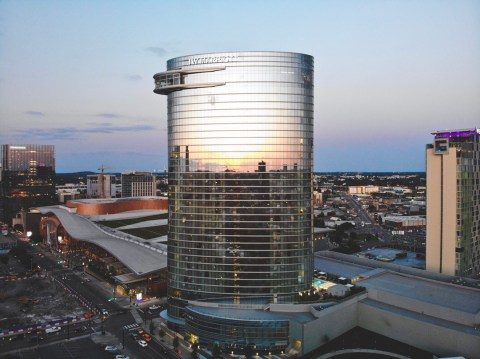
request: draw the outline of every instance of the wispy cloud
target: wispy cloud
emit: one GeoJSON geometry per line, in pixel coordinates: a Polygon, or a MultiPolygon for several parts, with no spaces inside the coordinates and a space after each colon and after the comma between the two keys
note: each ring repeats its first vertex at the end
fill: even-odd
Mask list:
{"type": "Polygon", "coordinates": [[[141,76],[137,74],[132,74],[134,75],[127,75],[123,76],[126,77],[124,78],[130,81],[137,81],[142,79],[142,77],[141,76]]]}
{"type": "Polygon", "coordinates": [[[140,132],[153,130],[154,128],[153,126],[145,125],[123,126],[125,127],[118,126],[104,125],[105,126],[100,126],[88,129],[79,130],[78,132],[81,133],[104,133],[125,132],[140,132]]]}
{"type": "Polygon", "coordinates": [[[74,140],[79,138],[83,134],[107,134],[131,132],[131,133],[151,131],[155,129],[155,126],[145,125],[121,126],[113,126],[110,124],[106,123],[89,128],[81,129],[71,127],[43,129],[45,128],[33,128],[26,130],[15,131],[15,134],[19,136],[29,136],[29,138],[34,138],[46,140],[74,140]]]}
{"type": "Polygon", "coordinates": [[[145,51],[151,52],[156,55],[162,57],[166,55],[167,53],[167,52],[164,48],[158,47],[148,47],[144,49],[147,50],[145,51]]]}
{"type": "Polygon", "coordinates": [[[112,118],[121,118],[124,116],[114,113],[101,113],[93,115],[96,117],[107,118],[111,119],[112,118]]]}
{"type": "Polygon", "coordinates": [[[44,113],[39,111],[25,111],[24,113],[28,115],[40,117],[43,117],[44,115],[44,113]]]}

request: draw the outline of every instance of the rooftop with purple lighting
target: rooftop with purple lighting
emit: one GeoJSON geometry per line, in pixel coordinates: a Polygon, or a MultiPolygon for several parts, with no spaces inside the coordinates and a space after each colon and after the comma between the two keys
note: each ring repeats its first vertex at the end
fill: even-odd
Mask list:
{"type": "Polygon", "coordinates": [[[452,130],[438,131],[431,134],[435,136],[435,138],[444,138],[461,137],[465,137],[473,135],[480,136],[480,128],[471,128],[473,129],[452,130]]]}

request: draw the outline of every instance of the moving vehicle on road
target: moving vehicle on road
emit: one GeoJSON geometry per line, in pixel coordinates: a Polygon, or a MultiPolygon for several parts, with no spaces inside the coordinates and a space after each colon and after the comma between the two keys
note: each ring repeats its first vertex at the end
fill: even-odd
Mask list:
{"type": "Polygon", "coordinates": [[[117,354],[121,353],[120,352],[120,351],[116,346],[112,345],[107,345],[104,350],[110,353],[117,354]]]}
{"type": "Polygon", "coordinates": [[[148,345],[148,343],[144,340],[138,340],[137,342],[140,346],[145,347],[149,346],[148,345]]]}
{"type": "Polygon", "coordinates": [[[132,339],[137,340],[140,338],[140,334],[139,334],[136,332],[131,332],[129,335],[132,339]]]}

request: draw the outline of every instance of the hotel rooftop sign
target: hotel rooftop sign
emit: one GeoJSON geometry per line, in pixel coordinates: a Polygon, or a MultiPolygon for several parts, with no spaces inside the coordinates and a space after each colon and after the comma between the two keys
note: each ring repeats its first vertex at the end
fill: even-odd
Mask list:
{"type": "Polygon", "coordinates": [[[224,56],[202,57],[189,58],[188,61],[187,65],[212,64],[215,63],[226,63],[231,62],[238,61],[238,56],[234,55],[226,55],[224,56]]]}

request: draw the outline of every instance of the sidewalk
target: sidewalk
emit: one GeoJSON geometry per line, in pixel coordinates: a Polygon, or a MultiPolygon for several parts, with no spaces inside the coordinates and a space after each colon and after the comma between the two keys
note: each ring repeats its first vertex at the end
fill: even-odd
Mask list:
{"type": "MultiPolygon", "coordinates": [[[[170,350],[173,350],[173,341],[176,335],[179,339],[179,347],[180,353],[176,353],[177,358],[182,359],[192,359],[192,353],[191,344],[183,339],[181,336],[167,328],[165,321],[161,318],[157,317],[157,318],[152,319],[155,327],[154,332],[150,334],[159,342],[165,347],[170,350]],[[160,337],[159,333],[160,327],[165,333],[164,337],[160,337]]],[[[211,358],[208,352],[204,352],[203,348],[198,348],[198,359],[207,359],[211,358]]],[[[145,328],[148,330],[151,328],[145,328]]]]}
{"type": "MultiPolygon", "coordinates": [[[[161,303],[161,300],[156,298],[139,303],[130,303],[129,297],[117,294],[116,292],[116,302],[122,307],[129,310],[137,323],[151,334],[152,338],[164,346],[168,350],[173,350],[173,341],[177,334],[168,328],[164,320],[158,316],[145,321],[145,316],[138,310],[146,311],[150,305],[161,303]],[[160,327],[164,330],[165,334],[163,338],[159,335],[160,327]],[[150,322],[154,322],[154,328],[153,332],[150,331],[150,322]]],[[[91,278],[90,284],[94,285],[98,290],[106,294],[107,296],[112,294],[113,288],[110,284],[94,277],[91,273],[87,273],[91,278]]],[[[192,351],[190,343],[184,340],[179,336],[179,349],[181,350],[181,354],[176,354],[177,358],[182,359],[192,359],[191,351],[192,351]]],[[[201,359],[206,359],[211,357],[206,353],[202,354],[200,348],[198,358],[201,359]]]]}
{"type": "MultiPolygon", "coordinates": [[[[154,298],[138,303],[131,303],[129,297],[115,293],[116,303],[125,309],[129,310],[137,323],[141,326],[158,342],[168,350],[174,351],[173,342],[176,335],[179,339],[179,348],[180,354],[177,350],[176,355],[177,359],[192,359],[192,354],[191,344],[183,339],[184,338],[168,328],[164,319],[159,316],[146,320],[144,314],[138,310],[146,311],[150,305],[162,303],[161,299],[154,298]],[[165,333],[164,337],[160,337],[159,332],[160,327],[165,333]],[[150,331],[150,322],[153,322],[154,326],[153,332],[150,331]]],[[[87,271],[86,273],[91,280],[89,284],[93,286],[100,292],[104,293],[106,297],[113,295],[113,286],[99,278],[96,277],[94,273],[87,271]]],[[[104,344],[112,343],[117,344],[118,341],[114,337],[99,335],[101,333],[96,333],[92,336],[97,338],[93,340],[104,344]]],[[[202,348],[198,348],[198,359],[207,359],[211,358],[210,353],[202,348]]],[[[121,347],[119,342],[117,347],[121,347]]],[[[84,273],[81,271],[80,275],[84,273]]]]}

